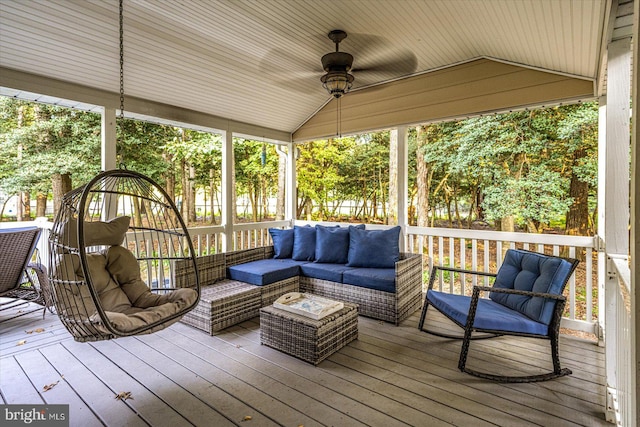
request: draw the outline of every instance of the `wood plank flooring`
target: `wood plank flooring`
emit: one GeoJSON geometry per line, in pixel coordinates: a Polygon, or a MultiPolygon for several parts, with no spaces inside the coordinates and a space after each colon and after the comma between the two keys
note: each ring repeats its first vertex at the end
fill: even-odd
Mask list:
{"type": "MultiPolygon", "coordinates": [[[[259,343],[259,317],[227,329],[213,336],[180,323],[154,334],[93,343],[76,343],[55,316],[48,312],[43,321],[41,311],[7,321],[4,312],[0,316],[0,396],[4,404],[23,404],[62,403],[70,405],[70,426],[306,426],[433,426],[448,425],[471,426],[609,426],[604,420],[604,351],[593,343],[563,334],[560,351],[562,365],[573,369],[573,375],[537,384],[499,384],[460,373],[457,369],[460,341],[436,337],[417,330],[419,311],[399,327],[363,317],[359,318],[359,338],[315,367],[259,343]],[[120,392],[131,392],[132,399],[119,400],[114,397],[120,392]],[[56,383],[48,392],[44,387],[56,383]]],[[[550,368],[548,341],[502,337],[472,342],[468,367],[502,372],[531,373],[550,368]]],[[[430,328],[449,328],[447,320],[430,312],[428,322],[430,328]]]]}

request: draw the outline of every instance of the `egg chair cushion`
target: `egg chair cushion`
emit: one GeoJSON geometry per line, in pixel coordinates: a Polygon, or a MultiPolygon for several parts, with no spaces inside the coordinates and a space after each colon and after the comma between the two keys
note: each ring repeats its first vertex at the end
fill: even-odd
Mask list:
{"type": "MultiPolygon", "coordinates": [[[[106,222],[100,221],[84,221],[84,246],[109,245],[121,245],[123,241],[130,224],[130,216],[121,216],[112,219],[106,222]]],[[[77,228],[77,219],[71,218],[62,226],[62,237],[61,241],[66,245],[73,248],[79,248],[77,228]]]]}
{"type": "MultiPolygon", "coordinates": [[[[112,246],[102,252],[86,254],[90,282],[99,296],[101,306],[111,324],[120,331],[127,332],[162,320],[179,312],[196,301],[197,293],[194,289],[183,288],[161,295],[152,293],[141,278],[138,261],[130,251],[121,246],[112,246]]],[[[73,294],[77,300],[69,300],[64,308],[68,314],[75,314],[89,317],[92,323],[100,323],[101,319],[85,286],[77,287],[73,294]],[[93,312],[87,313],[93,308],[93,312]]],[[[68,280],[85,280],[78,255],[66,254],[64,262],[59,263],[56,274],[68,280]]],[[[166,327],[180,318],[176,319],[144,332],[149,333],[166,327]]]]}

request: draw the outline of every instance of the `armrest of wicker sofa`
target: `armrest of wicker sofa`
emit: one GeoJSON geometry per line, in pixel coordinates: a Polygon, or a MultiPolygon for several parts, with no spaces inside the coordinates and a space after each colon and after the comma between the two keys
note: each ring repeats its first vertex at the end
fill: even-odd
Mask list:
{"type": "Polygon", "coordinates": [[[423,283],[422,282],[422,266],[423,258],[421,254],[405,253],[400,253],[400,260],[396,263],[395,268],[396,294],[395,292],[396,306],[396,325],[400,323],[416,311],[421,307],[423,297],[422,292],[423,283]]]}
{"type": "MultiPolygon", "coordinates": [[[[196,257],[196,263],[201,287],[209,285],[226,278],[226,258],[224,253],[220,253],[209,255],[196,257]]],[[[173,272],[173,282],[176,288],[185,287],[191,287],[195,281],[194,273],[190,264],[192,260],[179,260],[175,262],[173,272]]]]}

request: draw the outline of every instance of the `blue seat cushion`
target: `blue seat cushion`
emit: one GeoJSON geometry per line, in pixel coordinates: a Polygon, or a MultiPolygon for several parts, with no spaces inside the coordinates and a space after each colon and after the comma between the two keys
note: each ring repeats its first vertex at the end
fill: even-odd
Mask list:
{"type": "Polygon", "coordinates": [[[294,229],[285,229],[269,228],[269,232],[271,236],[273,242],[274,250],[274,258],[279,259],[283,259],[292,258],[294,238],[294,229]]]}
{"type": "MultiPolygon", "coordinates": [[[[473,327],[480,329],[510,332],[542,335],[546,336],[548,333],[548,325],[535,321],[527,316],[486,298],[479,298],[478,305],[473,327]]],[[[429,303],[442,312],[462,325],[466,325],[471,298],[467,296],[452,294],[430,290],[427,292],[427,299],[429,303]]]]}
{"type": "Polygon", "coordinates": [[[365,230],[350,226],[349,229],[349,241],[348,260],[347,265],[351,267],[380,268],[394,268],[396,263],[399,259],[400,254],[399,249],[399,234],[402,229],[398,226],[383,230],[365,230]]]}
{"type": "Polygon", "coordinates": [[[343,272],[342,283],[352,285],[388,292],[395,293],[395,268],[353,268],[343,272]]]}
{"type": "MultiPolygon", "coordinates": [[[[512,289],[559,295],[572,271],[571,263],[563,259],[525,251],[511,249],[506,252],[504,261],[497,274],[493,287],[512,289]]],[[[527,296],[496,293],[490,293],[490,299],[505,306],[524,314],[532,319],[547,325],[551,322],[556,300],[527,296]]]]}
{"type": "Polygon", "coordinates": [[[272,259],[259,260],[232,266],[227,268],[227,274],[228,278],[260,286],[266,285],[300,275],[300,265],[303,263],[290,259],[272,259]]]}
{"type": "Polygon", "coordinates": [[[344,264],[322,263],[307,263],[300,266],[303,275],[308,277],[340,283],[343,281],[343,272],[352,269],[344,264]]]}

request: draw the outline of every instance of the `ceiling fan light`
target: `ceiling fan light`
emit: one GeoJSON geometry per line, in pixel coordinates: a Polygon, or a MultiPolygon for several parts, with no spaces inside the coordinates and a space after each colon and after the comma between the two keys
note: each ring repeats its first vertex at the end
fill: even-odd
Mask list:
{"type": "Polygon", "coordinates": [[[325,89],[334,97],[338,98],[348,92],[352,86],[353,80],[354,82],[354,77],[346,71],[330,71],[321,77],[321,81],[325,89]]]}

